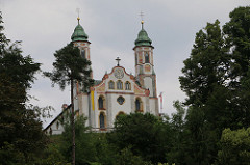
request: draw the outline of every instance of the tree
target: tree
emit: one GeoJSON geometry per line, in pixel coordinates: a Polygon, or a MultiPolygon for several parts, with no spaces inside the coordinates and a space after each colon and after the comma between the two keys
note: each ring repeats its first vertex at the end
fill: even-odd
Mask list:
{"type": "Polygon", "coordinates": [[[190,158],[193,158],[193,164],[210,164],[215,162],[217,154],[218,147],[216,143],[219,141],[222,130],[230,126],[231,116],[228,110],[231,110],[230,105],[231,96],[230,91],[227,87],[228,74],[231,61],[229,53],[229,47],[226,43],[223,32],[222,32],[219,23],[218,19],[214,24],[208,23],[204,30],[200,30],[196,35],[194,47],[192,50],[191,57],[184,61],[184,66],[181,71],[184,75],[179,77],[181,88],[186,94],[188,98],[184,104],[191,106],[188,109],[186,119],[186,129],[190,131],[190,142],[189,146],[195,152],[190,152],[190,158]]]}
{"type": "Polygon", "coordinates": [[[249,78],[250,52],[250,30],[249,32],[250,24],[250,6],[245,7],[240,7],[236,8],[229,14],[230,20],[223,26],[223,30],[226,35],[226,39],[227,43],[230,47],[231,62],[229,75],[230,81],[229,86],[231,90],[233,95],[233,99],[231,100],[234,105],[236,119],[234,120],[238,121],[238,125],[242,128],[243,127],[249,127],[250,120],[249,115],[250,114],[249,100],[247,96],[250,94],[250,89],[248,85],[249,78]]]}
{"type": "Polygon", "coordinates": [[[243,129],[232,131],[230,129],[226,129],[224,130],[220,141],[221,149],[218,154],[219,161],[218,164],[225,165],[233,164],[236,165],[249,165],[250,153],[250,128],[246,129],[243,129]]]}
{"type": "Polygon", "coordinates": [[[87,66],[91,64],[91,62],[85,59],[80,56],[80,50],[71,43],[66,46],[66,47],[62,48],[54,53],[55,58],[56,58],[55,62],[53,62],[54,69],[52,73],[46,72],[44,74],[51,79],[53,86],[55,83],[59,84],[60,89],[64,90],[66,86],[70,84],[71,86],[71,105],[72,111],[71,115],[72,137],[72,164],[74,165],[75,163],[75,143],[74,114],[75,116],[74,109],[74,85],[77,83],[86,90],[87,89],[93,84],[93,80],[90,78],[91,70],[87,69],[87,66]]]}
{"type": "Polygon", "coordinates": [[[231,68],[230,77],[233,83],[232,86],[236,87],[238,82],[241,81],[241,78],[247,76],[248,70],[249,70],[250,50],[250,30],[249,32],[250,24],[250,6],[245,6],[247,7],[239,7],[230,12],[229,17],[230,17],[230,21],[226,23],[223,27],[223,30],[226,35],[226,39],[227,43],[231,48],[231,53],[233,61],[231,68]]]}
{"type": "Polygon", "coordinates": [[[192,105],[203,106],[207,99],[209,94],[213,91],[215,85],[223,85],[225,84],[227,69],[229,65],[228,48],[225,43],[220,27],[218,19],[214,24],[207,23],[207,26],[203,29],[206,31],[200,30],[196,35],[195,43],[192,50],[191,57],[184,60],[184,66],[182,69],[183,76],[180,76],[179,79],[181,85],[181,89],[185,92],[188,97],[185,104],[188,105],[192,105]]]}
{"type": "Polygon", "coordinates": [[[139,156],[145,161],[151,161],[154,163],[161,162],[165,162],[165,152],[167,143],[165,140],[165,133],[164,125],[158,118],[153,115],[149,113],[144,114],[140,113],[132,113],[128,115],[122,115],[116,120],[115,125],[115,131],[109,135],[108,139],[111,144],[115,144],[117,147],[117,153],[129,146],[131,146],[130,150],[134,156],[139,156]]]}
{"type": "Polygon", "coordinates": [[[208,164],[215,163],[217,158],[219,148],[218,143],[221,137],[222,131],[227,128],[234,130],[249,127],[250,119],[250,109],[249,105],[250,87],[250,74],[249,70],[250,50],[250,30],[250,7],[239,7],[230,12],[230,21],[223,26],[223,31],[221,31],[218,20],[213,24],[208,23],[204,30],[200,30],[196,35],[195,43],[190,57],[184,61],[184,66],[182,69],[183,76],[179,77],[181,88],[188,97],[185,102],[188,107],[186,119],[186,129],[190,131],[190,147],[195,151],[189,155],[194,158],[195,164],[208,164]]]}
{"type": "Polygon", "coordinates": [[[166,139],[167,145],[169,149],[167,152],[167,162],[171,164],[175,163],[178,164],[185,164],[185,162],[188,162],[192,164],[192,163],[189,158],[187,152],[191,152],[186,149],[190,146],[186,145],[188,144],[190,140],[188,136],[189,135],[186,128],[185,118],[185,114],[186,110],[185,110],[183,105],[178,101],[174,101],[173,105],[176,110],[176,112],[172,114],[171,119],[170,117],[169,121],[165,121],[165,129],[167,129],[168,135],[167,137],[170,139],[166,139]]]}
{"type": "Polygon", "coordinates": [[[33,161],[34,157],[38,156],[41,149],[45,148],[46,140],[45,136],[42,130],[42,122],[40,118],[40,109],[35,107],[27,106],[26,103],[29,99],[27,95],[27,90],[31,87],[31,83],[35,80],[34,74],[40,70],[40,63],[35,63],[31,57],[29,56],[24,57],[21,50],[16,43],[10,45],[10,40],[6,38],[5,34],[2,33],[3,27],[2,23],[3,23],[1,15],[0,16],[0,38],[1,42],[0,47],[0,117],[0,157],[2,157],[4,161],[3,164],[19,164],[29,163],[33,161]],[[4,159],[6,153],[12,153],[12,157],[8,160],[4,159]],[[5,150],[7,152],[2,152],[5,150]]]}

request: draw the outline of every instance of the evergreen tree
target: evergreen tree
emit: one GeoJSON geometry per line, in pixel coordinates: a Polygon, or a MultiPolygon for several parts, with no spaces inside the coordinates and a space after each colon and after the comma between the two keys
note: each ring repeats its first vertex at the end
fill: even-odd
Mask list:
{"type": "Polygon", "coordinates": [[[225,41],[219,25],[220,22],[218,20],[213,24],[207,23],[207,25],[204,29],[199,31],[196,35],[195,43],[192,50],[191,57],[184,60],[184,67],[182,68],[182,72],[184,75],[179,77],[181,88],[186,94],[188,97],[185,104],[188,105],[196,105],[200,107],[204,105],[207,100],[208,96],[213,90],[216,85],[224,85],[227,78],[226,76],[230,60],[230,59],[227,53],[229,48],[225,45],[225,41]]]}
{"type": "Polygon", "coordinates": [[[250,6],[245,7],[239,7],[234,9],[229,15],[230,21],[223,26],[224,33],[226,34],[226,39],[227,43],[230,47],[231,62],[229,76],[230,80],[229,87],[232,92],[233,98],[231,101],[234,106],[234,115],[237,122],[239,128],[245,127],[245,128],[250,126],[250,113],[249,100],[247,96],[249,95],[250,91],[248,84],[250,77],[249,73],[250,59],[250,30],[249,32],[250,26],[250,6]]]}
{"type": "Polygon", "coordinates": [[[54,85],[55,83],[59,84],[60,89],[64,90],[67,84],[71,86],[71,107],[72,111],[71,115],[72,137],[72,164],[74,165],[75,163],[75,138],[74,117],[74,92],[73,94],[74,88],[76,83],[85,90],[89,89],[92,84],[93,84],[93,80],[90,77],[91,71],[88,67],[91,63],[91,62],[85,59],[80,56],[80,50],[71,43],[66,46],[67,47],[62,48],[54,53],[55,58],[56,58],[55,62],[53,62],[54,69],[51,73],[47,72],[43,73],[52,80],[52,84],[54,85]]]}
{"type": "Polygon", "coordinates": [[[190,57],[184,61],[184,66],[182,70],[183,75],[179,78],[182,89],[188,97],[184,104],[189,105],[186,118],[186,129],[190,131],[190,143],[187,144],[193,152],[189,153],[194,162],[193,164],[211,164],[216,162],[219,148],[218,143],[221,137],[222,131],[227,128],[235,129],[239,129],[243,127],[249,127],[250,120],[249,116],[250,110],[248,105],[249,101],[249,74],[249,42],[250,34],[249,29],[250,7],[240,7],[233,10],[230,14],[230,20],[223,28],[223,32],[221,31],[218,20],[213,24],[208,23],[204,30],[199,31],[196,36],[195,44],[190,57]]]}
{"type": "Polygon", "coordinates": [[[230,77],[232,81],[233,85],[231,86],[236,87],[240,84],[238,84],[241,80],[241,78],[247,76],[248,70],[249,70],[250,50],[250,30],[249,32],[250,24],[250,6],[245,6],[247,7],[241,7],[235,8],[230,14],[229,13],[230,21],[226,23],[223,27],[223,30],[226,35],[226,40],[231,49],[232,61],[233,59],[232,64],[230,70],[230,77]]]}
{"type": "Polygon", "coordinates": [[[186,128],[191,131],[189,137],[191,141],[188,146],[191,150],[189,157],[193,159],[193,164],[199,165],[213,163],[217,154],[218,147],[216,144],[220,137],[221,131],[227,127],[231,116],[227,114],[228,108],[227,100],[230,99],[229,96],[230,91],[226,88],[227,82],[228,69],[230,64],[229,46],[227,46],[222,32],[218,20],[213,24],[207,23],[207,26],[196,34],[195,44],[190,57],[184,61],[184,66],[181,71],[184,75],[179,78],[182,90],[187,94],[188,98],[185,103],[185,104],[190,106],[187,113],[186,120],[186,128]],[[221,123],[219,129],[217,123],[221,123]]]}

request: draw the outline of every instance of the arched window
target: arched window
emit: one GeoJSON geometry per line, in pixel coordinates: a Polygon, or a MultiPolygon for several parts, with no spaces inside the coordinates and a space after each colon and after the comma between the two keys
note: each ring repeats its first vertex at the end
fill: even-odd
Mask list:
{"type": "Polygon", "coordinates": [[[109,84],[109,89],[115,89],[115,85],[113,81],[109,81],[108,86],[109,84]]]}
{"type": "Polygon", "coordinates": [[[136,111],[139,111],[140,109],[140,101],[137,99],[135,102],[136,111]]]}
{"type": "Polygon", "coordinates": [[[122,90],[123,88],[123,84],[121,80],[118,80],[117,83],[117,89],[118,89],[122,90]]]}
{"type": "Polygon", "coordinates": [[[136,98],[135,103],[135,111],[139,111],[142,112],[143,110],[143,106],[142,102],[140,98],[136,98]]]}
{"type": "Polygon", "coordinates": [[[85,50],[81,50],[81,54],[82,58],[86,58],[85,55],[85,50]]]}
{"type": "Polygon", "coordinates": [[[103,99],[101,97],[98,99],[99,109],[103,109],[103,99]]]}
{"type": "Polygon", "coordinates": [[[105,109],[105,100],[103,95],[100,95],[98,101],[98,108],[101,110],[105,109]]]}
{"type": "Polygon", "coordinates": [[[149,53],[147,52],[145,52],[145,63],[149,63],[149,53]]]}
{"type": "Polygon", "coordinates": [[[131,84],[127,81],[125,84],[125,90],[131,90],[131,84]]]}
{"type": "Polygon", "coordinates": [[[103,112],[101,112],[99,116],[99,119],[100,129],[105,129],[105,116],[103,112]]]}

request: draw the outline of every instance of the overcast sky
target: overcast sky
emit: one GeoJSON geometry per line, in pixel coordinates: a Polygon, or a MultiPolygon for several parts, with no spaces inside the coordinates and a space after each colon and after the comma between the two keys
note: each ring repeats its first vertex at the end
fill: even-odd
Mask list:
{"type": "MultiPolygon", "coordinates": [[[[223,26],[229,19],[228,14],[236,7],[250,5],[250,0],[126,0],[122,1],[114,0],[11,0],[0,0],[0,9],[3,13],[3,19],[5,28],[4,32],[13,42],[17,40],[23,40],[21,47],[26,55],[31,55],[34,61],[42,63],[42,71],[52,71],[52,64],[54,60],[53,53],[71,42],[71,36],[77,23],[77,15],[76,8],[80,8],[80,23],[89,37],[91,43],[91,55],[94,78],[100,80],[106,71],[110,72],[112,67],[116,65],[115,59],[119,56],[122,59],[120,64],[126,68],[126,72],[134,74],[134,56],[132,48],[134,47],[134,41],[141,28],[141,21],[140,12],[143,11],[145,15],[144,19],[145,23],[144,27],[148,33],[154,47],[154,68],[157,80],[157,92],[163,91],[163,107],[162,112],[170,114],[175,111],[172,105],[174,100],[184,101],[185,95],[180,89],[178,78],[181,74],[181,69],[183,66],[183,60],[189,57],[195,37],[196,32],[205,27],[207,22],[213,23],[217,18],[223,26]]],[[[65,91],[61,91],[57,85],[52,89],[50,80],[37,74],[37,78],[29,93],[41,101],[32,101],[33,104],[43,107],[49,105],[55,107],[54,116],[60,113],[62,103],[70,104],[70,91],[68,87],[65,91]]],[[[51,118],[44,123],[44,128],[53,119],[51,118]]]]}

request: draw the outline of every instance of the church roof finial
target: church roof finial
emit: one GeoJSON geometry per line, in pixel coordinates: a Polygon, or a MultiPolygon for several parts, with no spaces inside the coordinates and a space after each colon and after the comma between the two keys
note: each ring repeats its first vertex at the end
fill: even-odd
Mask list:
{"type": "Polygon", "coordinates": [[[137,46],[151,46],[152,40],[149,38],[147,33],[144,28],[144,22],[143,17],[144,15],[142,11],[140,15],[142,20],[141,22],[142,26],[142,28],[138,35],[137,36],[137,37],[134,43],[136,47],[137,46]]]}

